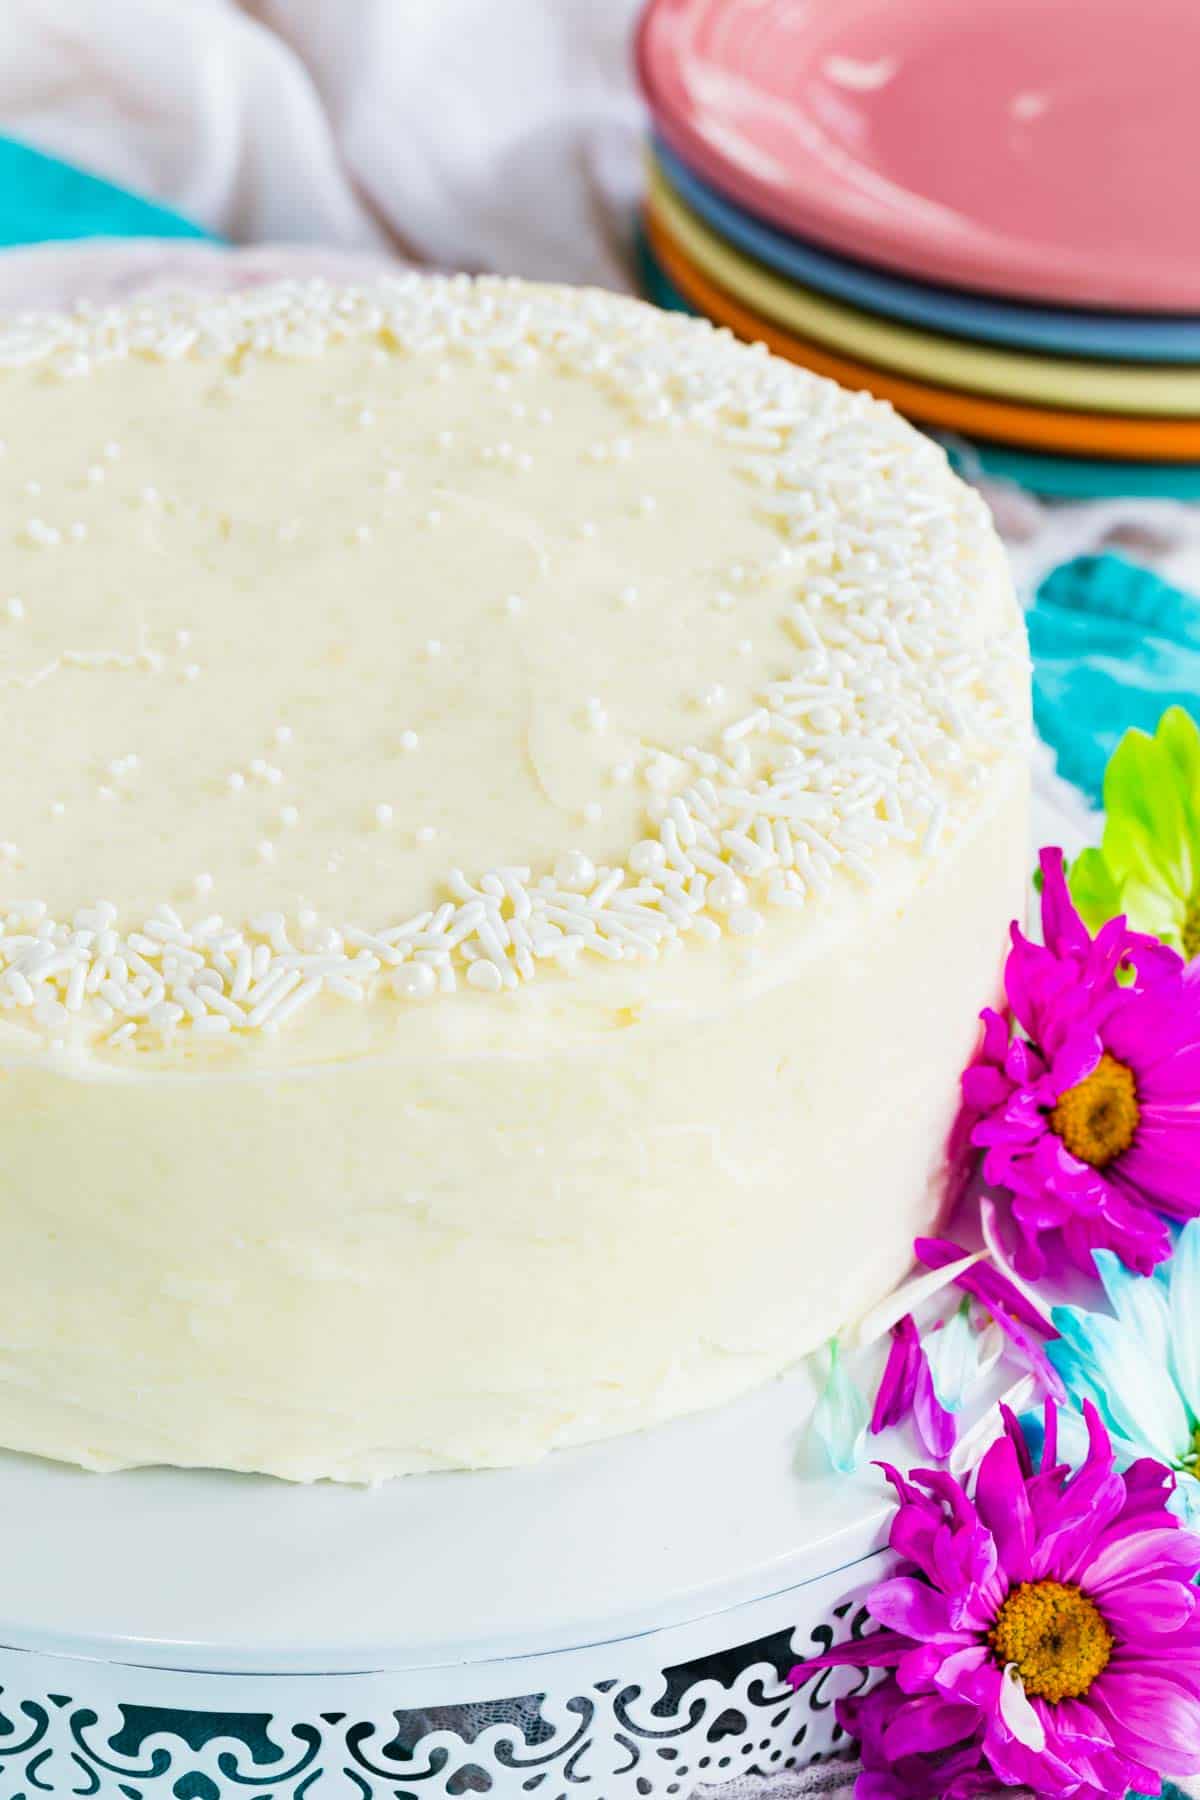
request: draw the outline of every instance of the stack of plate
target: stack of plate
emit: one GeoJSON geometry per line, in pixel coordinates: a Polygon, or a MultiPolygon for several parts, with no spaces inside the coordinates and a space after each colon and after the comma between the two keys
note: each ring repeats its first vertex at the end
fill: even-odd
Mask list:
{"type": "Polygon", "coordinates": [[[649,0],[638,31],[637,64],[654,123],[643,243],[651,297],[694,310],[850,386],[870,388],[922,425],[970,442],[980,464],[1046,493],[1200,495],[1200,219],[1195,172],[1200,163],[1200,0],[869,0],[649,0]]]}

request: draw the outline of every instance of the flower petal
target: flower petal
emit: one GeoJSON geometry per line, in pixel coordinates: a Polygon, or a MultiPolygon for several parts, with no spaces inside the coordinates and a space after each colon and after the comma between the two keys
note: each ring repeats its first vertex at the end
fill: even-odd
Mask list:
{"type": "Polygon", "coordinates": [[[978,1709],[971,1705],[947,1701],[935,1695],[922,1695],[897,1706],[883,1733],[883,1747],[887,1755],[897,1758],[915,1753],[925,1753],[943,1749],[970,1736],[980,1721],[978,1709]]]}
{"type": "Polygon", "coordinates": [[[904,1576],[898,1576],[883,1581],[871,1589],[867,1601],[871,1615],[882,1625],[917,1640],[940,1640],[955,1637],[950,1620],[950,1604],[947,1596],[924,1581],[904,1576]]]}
{"type": "Polygon", "coordinates": [[[1168,1271],[1168,1298],[1170,1317],[1170,1362],[1176,1383],[1188,1408],[1192,1423],[1200,1419],[1200,1220],[1185,1224],[1179,1236],[1168,1271]]]}
{"type": "Polygon", "coordinates": [[[1027,1698],[1021,1679],[1014,1664],[1008,1664],[1004,1670],[1000,1691],[999,1710],[1005,1725],[1018,1742],[1039,1755],[1046,1747],[1046,1734],[1044,1725],[1027,1698]]]}
{"type": "Polygon", "coordinates": [[[1160,1673],[1109,1667],[1095,1683],[1088,1696],[1090,1705],[1112,1733],[1115,1743],[1162,1775],[1185,1775],[1200,1772],[1200,1699],[1160,1673]]]}

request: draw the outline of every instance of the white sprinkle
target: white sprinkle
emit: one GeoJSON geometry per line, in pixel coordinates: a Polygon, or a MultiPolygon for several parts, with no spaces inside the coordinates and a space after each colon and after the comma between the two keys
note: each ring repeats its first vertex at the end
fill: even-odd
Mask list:
{"type": "Polygon", "coordinates": [[[19,622],[25,618],[26,612],[23,600],[15,596],[9,598],[5,604],[5,612],[10,620],[19,622]]]}
{"type": "Polygon", "coordinates": [[[432,659],[441,655],[443,648],[441,641],[436,639],[428,639],[424,647],[425,654],[428,658],[432,659]]]}
{"type": "Polygon", "coordinates": [[[241,791],[245,786],[245,777],[240,771],[233,771],[226,778],[228,788],[232,791],[241,791]]]}
{"type": "Polygon", "coordinates": [[[376,825],[382,828],[386,828],[392,824],[394,817],[394,809],[389,803],[381,802],[375,806],[373,815],[376,825]]]}
{"type": "Polygon", "coordinates": [[[39,518],[32,518],[26,522],[25,533],[29,541],[39,547],[54,547],[61,543],[61,532],[39,518]]]}
{"type": "Polygon", "coordinates": [[[430,997],[436,989],[437,979],[434,970],[427,963],[410,963],[398,968],[391,978],[391,984],[395,992],[403,997],[414,999],[430,997]]]}
{"type": "Polygon", "coordinates": [[[293,804],[288,804],[281,808],[279,817],[282,825],[286,828],[294,827],[299,819],[299,809],[293,804]]]}
{"type": "Polygon", "coordinates": [[[292,728],[285,724],[279,724],[274,728],[273,739],[277,745],[283,746],[292,742],[294,734],[292,728]]]}
{"type": "Polygon", "coordinates": [[[260,861],[270,861],[274,859],[276,853],[274,844],[268,839],[259,840],[256,853],[260,861]]]}
{"type": "Polygon", "coordinates": [[[416,750],[419,746],[419,737],[417,732],[411,729],[405,729],[400,735],[400,743],[403,750],[410,752],[416,750]]]}
{"type": "Polygon", "coordinates": [[[214,886],[214,879],[210,872],[200,872],[193,879],[193,887],[197,896],[203,897],[211,893],[214,886]]]}
{"type": "Polygon", "coordinates": [[[433,841],[437,835],[434,827],[425,825],[418,828],[415,833],[416,842],[422,845],[427,844],[433,841]]]}
{"type": "Polygon", "coordinates": [[[581,851],[569,851],[559,858],[554,867],[554,878],[558,885],[569,892],[587,892],[594,885],[597,873],[594,863],[581,851]]]}
{"type": "Polygon", "coordinates": [[[524,599],[519,595],[515,594],[511,594],[506,598],[505,605],[506,611],[511,615],[516,615],[520,613],[524,606],[524,599]]]}
{"type": "Polygon", "coordinates": [[[633,609],[638,604],[639,594],[637,587],[633,585],[628,585],[621,590],[619,598],[621,606],[628,610],[633,609]]]}
{"type": "Polygon", "coordinates": [[[503,978],[499,969],[491,961],[481,959],[470,964],[467,970],[467,980],[470,985],[478,989],[489,992],[498,992],[503,984],[503,978]]]}

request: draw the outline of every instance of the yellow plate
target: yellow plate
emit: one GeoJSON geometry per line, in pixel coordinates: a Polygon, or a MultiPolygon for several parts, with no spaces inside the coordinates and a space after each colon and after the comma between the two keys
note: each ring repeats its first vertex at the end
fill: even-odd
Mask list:
{"type": "Polygon", "coordinates": [[[904,326],[823,297],[782,277],[732,247],[692,212],[651,159],[649,170],[649,205],[694,266],[735,299],[802,336],[867,362],[946,387],[1076,410],[1160,417],[1200,418],[1200,368],[1150,368],[1003,351],[904,326]]]}
{"type": "Polygon", "coordinates": [[[1200,463],[1200,419],[1140,418],[1075,410],[1054,410],[922,383],[841,355],[790,332],[734,300],[691,263],[650,208],[645,224],[651,250],[685,300],[696,310],[750,342],[763,342],[771,350],[851,389],[871,391],[914,420],[977,439],[1096,458],[1164,462],[1200,463]]]}

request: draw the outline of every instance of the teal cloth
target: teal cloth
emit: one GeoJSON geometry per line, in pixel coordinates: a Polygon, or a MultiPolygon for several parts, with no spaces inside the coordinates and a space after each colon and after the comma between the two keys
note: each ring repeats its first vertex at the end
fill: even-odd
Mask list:
{"type": "Polygon", "coordinates": [[[1079,558],[1059,566],[1042,582],[1028,616],[1032,656],[1035,723],[1040,736],[1053,747],[1059,772],[1099,805],[1105,764],[1125,729],[1135,725],[1152,732],[1164,710],[1175,704],[1186,708],[1200,723],[1200,601],[1122,556],[1110,553],[1079,558]]]}
{"type": "Polygon", "coordinates": [[[42,241],[137,237],[205,239],[211,235],[180,215],[13,140],[0,138],[0,246],[24,245],[42,241]]]}

